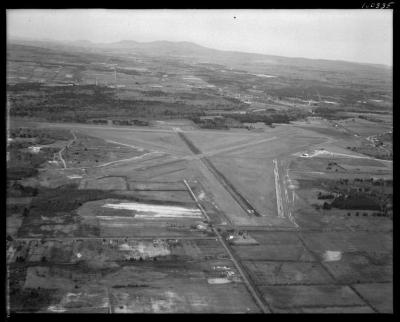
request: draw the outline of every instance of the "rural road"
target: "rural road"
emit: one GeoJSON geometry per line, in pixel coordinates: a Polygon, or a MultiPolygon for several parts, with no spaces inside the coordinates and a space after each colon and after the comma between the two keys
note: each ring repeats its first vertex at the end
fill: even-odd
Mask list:
{"type": "Polygon", "coordinates": [[[58,152],[58,156],[63,165],[64,169],[68,168],[67,167],[66,163],[63,157],[62,158],[62,154],[66,148],[68,148],[74,143],[77,138],[73,130],[71,130],[71,134],[73,135],[73,139],[65,146],[58,152]]]}
{"type": "MultiPolygon", "coordinates": [[[[241,264],[239,259],[237,259],[235,255],[232,251],[228,243],[218,231],[215,227],[211,227],[213,232],[215,233],[219,241],[224,248],[228,254],[231,260],[240,274],[247,288],[259,307],[263,313],[271,313],[271,311],[264,302],[262,296],[252,282],[248,276],[245,272],[241,264]]],[[[196,197],[186,180],[184,182],[189,192],[199,208],[208,221],[210,221],[210,219],[206,212],[196,197]]]]}

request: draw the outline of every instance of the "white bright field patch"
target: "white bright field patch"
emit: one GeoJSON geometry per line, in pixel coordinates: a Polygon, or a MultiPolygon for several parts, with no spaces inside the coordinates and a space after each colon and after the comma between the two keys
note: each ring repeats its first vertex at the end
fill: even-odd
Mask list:
{"type": "Polygon", "coordinates": [[[323,255],[323,258],[325,262],[336,261],[337,261],[341,260],[342,256],[342,252],[340,251],[331,251],[327,250],[323,255]]]}
{"type": "Polygon", "coordinates": [[[71,176],[66,176],[70,179],[79,179],[84,178],[82,176],[78,175],[69,175],[71,176]]]}
{"type": "Polygon", "coordinates": [[[39,153],[41,149],[41,147],[39,146],[30,146],[28,149],[31,151],[29,152],[35,153],[39,153]]]}
{"type": "Polygon", "coordinates": [[[170,206],[156,205],[140,203],[133,202],[131,203],[106,204],[101,207],[104,207],[119,210],[132,210],[135,214],[135,218],[147,219],[160,218],[201,218],[202,215],[199,209],[195,209],[183,207],[175,206],[170,206]]]}
{"type": "Polygon", "coordinates": [[[156,244],[152,242],[140,242],[133,245],[126,243],[119,245],[119,251],[127,252],[126,257],[128,259],[133,257],[138,258],[140,257],[145,258],[152,257],[165,256],[170,255],[170,251],[167,243],[163,242],[156,244]]]}
{"type": "Polygon", "coordinates": [[[268,78],[274,78],[278,76],[263,74],[252,74],[259,77],[268,78]]]}
{"type": "Polygon", "coordinates": [[[225,278],[210,278],[206,281],[210,284],[224,284],[231,283],[231,281],[229,279],[225,278]]]}
{"type": "Polygon", "coordinates": [[[63,306],[59,305],[51,305],[53,306],[49,306],[48,309],[49,311],[59,313],[65,312],[66,310],[63,306]]]}

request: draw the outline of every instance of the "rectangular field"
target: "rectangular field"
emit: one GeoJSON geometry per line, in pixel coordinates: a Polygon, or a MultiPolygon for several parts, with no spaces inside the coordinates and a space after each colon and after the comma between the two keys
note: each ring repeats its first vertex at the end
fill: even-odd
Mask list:
{"type": "Polygon", "coordinates": [[[57,241],[15,243],[11,247],[21,250],[15,252],[15,256],[26,256],[25,265],[10,262],[20,269],[12,269],[11,278],[11,312],[91,312],[98,308],[102,311],[120,313],[255,313],[259,312],[236,270],[221,245],[215,239],[203,240],[165,240],[153,239],[147,240],[114,238],[110,239],[57,241]],[[30,293],[36,293],[36,302],[22,300],[30,293]],[[46,260],[41,260],[44,255],[46,260]]]}

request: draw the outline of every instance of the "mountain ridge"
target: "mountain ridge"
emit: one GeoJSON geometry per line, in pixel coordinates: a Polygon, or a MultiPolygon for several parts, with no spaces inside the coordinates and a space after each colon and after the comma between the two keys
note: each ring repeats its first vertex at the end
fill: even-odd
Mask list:
{"type": "Polygon", "coordinates": [[[159,50],[160,53],[172,53],[177,54],[182,53],[195,54],[208,55],[206,54],[221,55],[232,55],[243,56],[247,58],[274,59],[278,61],[287,60],[294,62],[296,61],[309,62],[351,64],[366,66],[388,70],[392,70],[393,66],[382,64],[363,62],[357,62],[342,60],[338,60],[319,58],[293,57],[267,54],[263,53],[245,52],[241,51],[216,49],[197,44],[193,42],[185,41],[178,41],[158,40],[146,42],[141,42],[134,40],[122,40],[114,42],[93,42],[85,39],[69,41],[65,41],[46,39],[30,39],[15,37],[7,40],[7,43],[15,43],[22,44],[27,43],[30,45],[35,44],[39,47],[43,46],[48,47],[52,47],[52,45],[79,47],[89,49],[98,49],[102,48],[107,49],[118,49],[155,50],[159,50]]]}

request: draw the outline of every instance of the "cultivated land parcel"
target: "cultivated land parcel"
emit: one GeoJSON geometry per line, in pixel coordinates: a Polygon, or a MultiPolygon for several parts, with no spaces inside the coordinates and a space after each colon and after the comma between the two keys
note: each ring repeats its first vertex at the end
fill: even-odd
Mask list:
{"type": "MultiPolygon", "coordinates": [[[[47,47],[22,50],[21,45],[14,45],[12,55],[30,54],[28,58],[9,59],[17,73],[26,73],[27,61],[31,61],[30,78],[42,77],[46,84],[71,74],[83,82],[70,87],[88,92],[62,97],[50,89],[31,89],[32,84],[16,84],[12,71],[9,75],[11,109],[7,173],[7,241],[8,303],[10,312],[181,313],[393,313],[392,218],[393,184],[391,118],[386,114],[374,114],[360,102],[357,109],[365,108],[364,113],[336,110],[334,118],[306,114],[283,124],[258,128],[257,123],[220,115],[227,123],[204,124],[195,118],[164,114],[154,107],[155,115],[125,116],[117,99],[107,100],[107,94],[84,89],[84,80],[93,70],[88,66],[80,75],[77,66],[58,64],[63,67],[57,73],[44,62],[38,67],[37,58],[49,51],[47,47]],[[53,110],[49,101],[74,104],[73,112],[62,111],[63,122],[56,118],[56,113],[46,120],[37,104],[39,95],[45,109],[53,110]],[[79,94],[96,116],[80,123],[79,94]],[[37,119],[20,113],[28,100],[39,110],[29,109],[37,119]],[[103,95],[107,115],[99,113],[103,105],[88,100],[103,95]],[[123,123],[124,119],[136,119],[131,123],[123,123]]],[[[146,98],[158,97],[158,104],[168,106],[171,114],[175,113],[167,99],[190,81],[195,89],[185,103],[199,111],[196,99],[206,106],[206,91],[225,86],[222,78],[221,64],[208,65],[208,76],[198,70],[193,74],[196,64],[176,60],[174,80],[166,80],[162,99],[155,92],[146,98]]],[[[115,94],[138,98],[138,91],[164,76],[138,69],[130,69],[122,55],[127,86],[133,90],[122,90],[115,94]]],[[[225,92],[211,99],[216,105],[236,104],[234,110],[264,119],[265,115],[252,112],[253,105],[246,106],[229,95],[235,90],[243,90],[245,76],[237,74],[236,80],[227,78],[225,92]]],[[[282,96],[280,100],[273,95],[266,107],[277,108],[269,117],[291,109],[281,84],[288,85],[289,71],[284,68],[285,76],[272,78],[259,76],[282,96]]],[[[148,68],[157,60],[142,53],[142,68],[148,68]]],[[[343,104],[352,99],[348,92],[334,97],[343,104]]],[[[371,97],[386,100],[388,93],[381,89],[371,97]]],[[[264,75],[276,75],[280,69],[272,64],[264,75]]],[[[295,107],[304,112],[312,107],[304,102],[295,107]]],[[[382,110],[391,113],[382,102],[382,110]]],[[[109,55],[117,55],[114,48],[109,55]]],[[[97,55],[87,59],[101,59],[97,55]]]]}
{"type": "MultiPolygon", "coordinates": [[[[339,163],[351,160],[361,166],[370,159],[346,157],[324,156],[311,158],[299,157],[295,153],[322,146],[335,136],[321,136],[311,125],[279,126],[261,133],[237,132],[217,132],[202,130],[181,131],[161,129],[120,128],[40,123],[36,129],[68,129],[78,137],[63,157],[67,166],[48,164],[35,179],[25,179],[25,184],[34,187],[45,184],[53,189],[39,190],[38,196],[25,200],[30,211],[25,217],[14,208],[23,197],[9,198],[8,230],[14,239],[8,243],[11,310],[18,312],[32,311],[47,312],[91,312],[99,309],[103,312],[273,312],[390,312],[392,277],[392,221],[387,217],[348,216],[347,211],[314,209],[310,206],[312,197],[303,192],[302,180],[314,184],[329,177],[331,173],[321,168],[334,160],[339,163]],[[229,244],[229,236],[233,230],[246,230],[257,244],[229,244]],[[325,256],[329,251],[340,253],[340,260],[331,260],[325,256]],[[257,213],[250,212],[242,200],[246,200],[257,213]],[[376,288],[382,289],[385,299],[378,298],[376,288]],[[76,164],[81,156],[85,159],[84,167],[76,164]],[[282,203],[282,213],[278,212],[277,199],[282,203]],[[113,153],[115,161],[110,162],[107,153],[113,153]],[[94,157],[99,146],[103,154],[94,157]],[[27,301],[34,291],[36,300],[27,301]],[[193,146],[181,139],[183,134],[193,146]],[[119,147],[124,154],[116,155],[119,147]],[[196,146],[198,153],[191,151],[196,146]]],[[[374,168],[390,173],[390,165],[375,161],[374,168]]],[[[338,142],[325,144],[326,150],[343,149],[338,142]]],[[[338,177],[348,178],[355,172],[344,170],[338,177]]]]}

